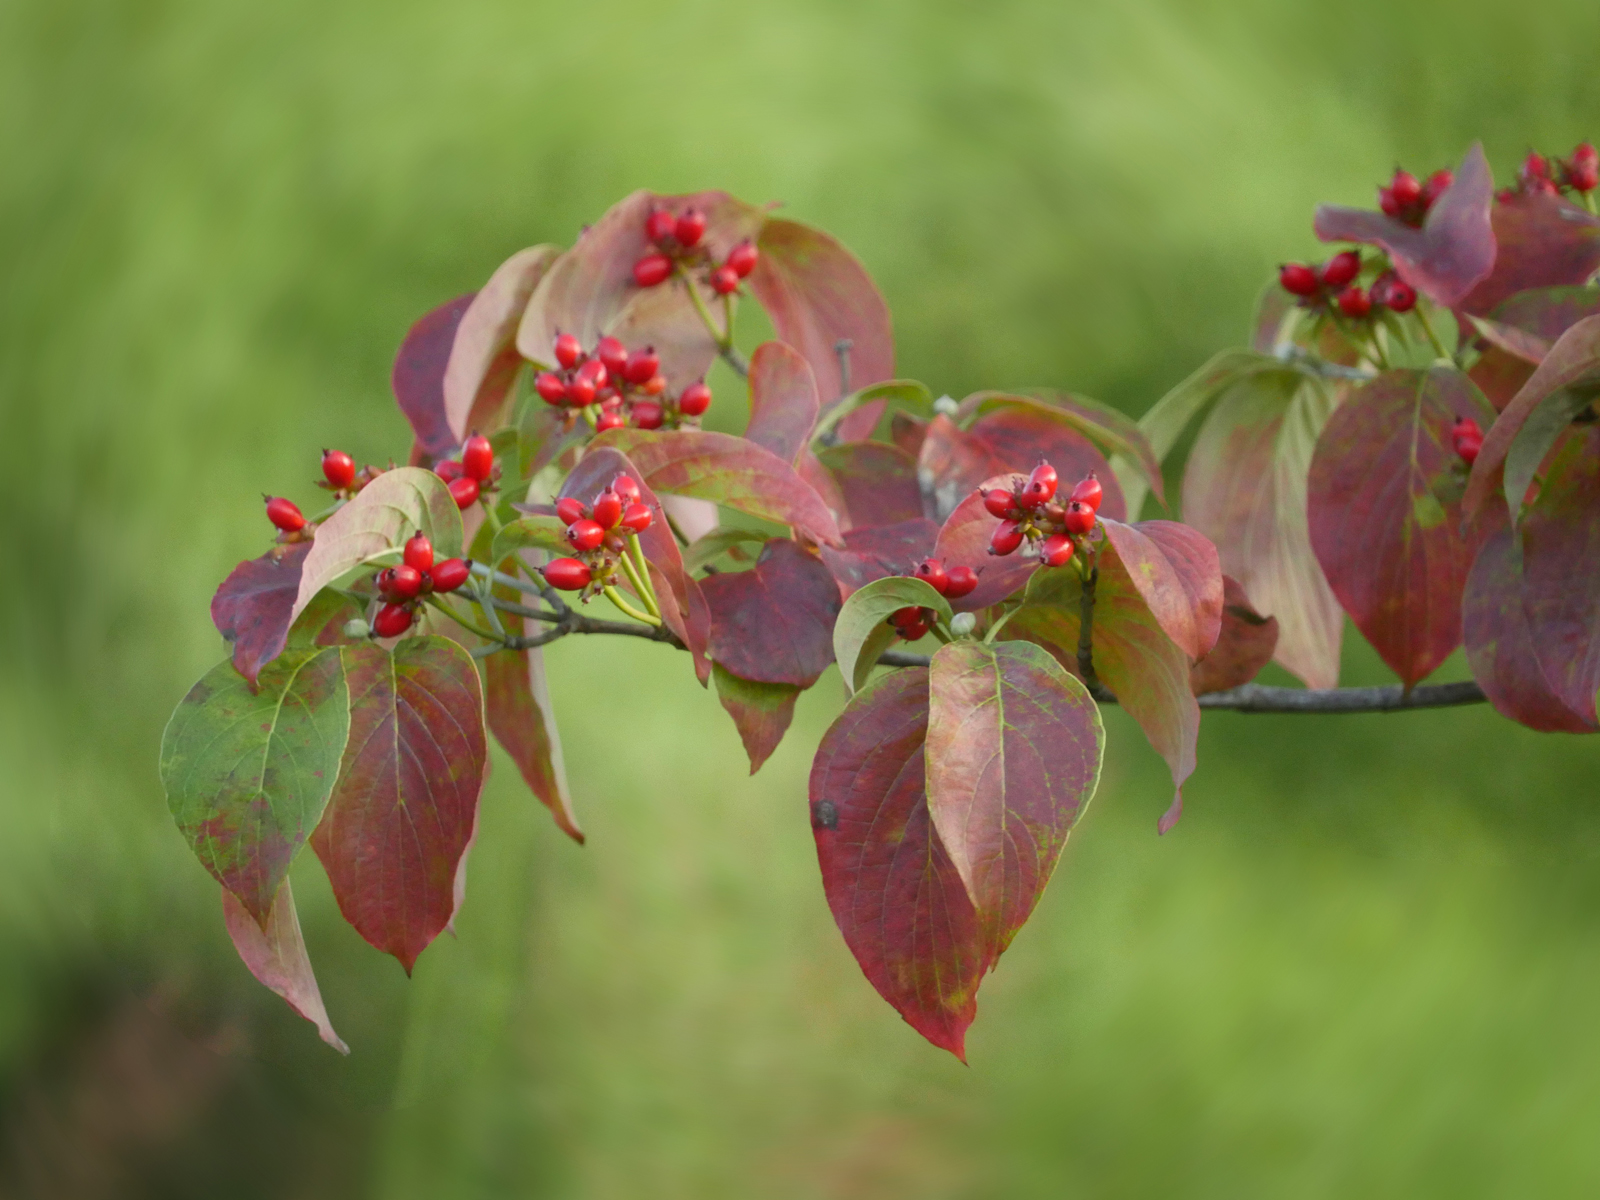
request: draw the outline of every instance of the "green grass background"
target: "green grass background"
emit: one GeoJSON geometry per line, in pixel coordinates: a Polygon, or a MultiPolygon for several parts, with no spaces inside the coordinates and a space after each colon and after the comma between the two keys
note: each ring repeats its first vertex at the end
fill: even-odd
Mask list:
{"type": "MultiPolygon", "coordinates": [[[[1184,822],[1158,840],[1165,771],[1124,715],[1112,712],[1102,790],[1037,913],[983,990],[967,1068],[925,1044],[868,988],[834,930],[820,891],[803,802],[809,755],[842,699],[832,674],[803,699],[789,739],[752,780],[730,723],[676,655],[649,645],[560,644],[550,666],[588,848],[568,844],[497,757],[458,931],[425,953],[412,980],[343,925],[309,854],[294,875],[309,943],[347,1061],[248,977],[223,932],[216,889],[173,831],[155,773],[159,734],[171,706],[222,653],[206,604],[227,569],[262,550],[261,491],[307,498],[321,445],[382,461],[408,442],[386,387],[391,356],[408,323],[528,243],[566,240],[628,189],[723,187],[834,231],[866,261],[894,308],[901,370],[947,392],[1033,383],[1072,387],[1137,413],[1217,348],[1240,341],[1256,289],[1278,260],[1309,252],[1315,201],[1363,202],[1396,161],[1432,170],[1481,136],[1502,178],[1530,143],[1558,151],[1600,131],[1600,10],[1588,3],[949,3],[371,3],[0,0],[0,1153],[10,1194],[66,1197],[1585,1197],[1599,1188],[1600,742],[1526,733],[1481,708],[1381,718],[1207,717],[1184,822]]],[[[1351,645],[1348,678],[1382,678],[1370,652],[1351,645]]]]}

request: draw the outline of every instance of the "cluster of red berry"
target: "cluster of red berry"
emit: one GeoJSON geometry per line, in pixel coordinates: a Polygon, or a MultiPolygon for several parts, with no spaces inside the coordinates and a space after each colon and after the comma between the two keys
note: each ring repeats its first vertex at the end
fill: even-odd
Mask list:
{"type": "Polygon", "coordinates": [[[1345,317],[1358,320],[1370,316],[1375,308],[1387,308],[1396,313],[1411,312],[1417,301],[1417,292],[1386,266],[1382,267],[1370,286],[1364,289],[1356,282],[1363,270],[1363,262],[1359,251],[1345,250],[1318,265],[1288,263],[1280,267],[1279,281],[1285,290],[1299,297],[1303,306],[1315,309],[1334,303],[1345,317]]]}
{"type": "Polygon", "coordinates": [[[1437,170],[1424,182],[1405,170],[1397,168],[1389,184],[1378,188],[1379,207],[1385,214],[1413,227],[1421,228],[1430,209],[1440,196],[1454,181],[1453,172],[1447,169],[1437,170]]]}
{"type": "Polygon", "coordinates": [[[1579,143],[1567,159],[1549,158],[1535,151],[1528,154],[1519,170],[1517,186],[1500,191],[1498,198],[1504,202],[1518,194],[1541,193],[1554,195],[1570,190],[1582,194],[1595,190],[1600,184],[1600,154],[1592,143],[1579,143]]]}
{"type": "Polygon", "coordinates": [[[1001,519],[990,540],[989,554],[1000,556],[1011,555],[1026,541],[1036,544],[1040,564],[1053,567],[1065,565],[1072,557],[1077,540],[1093,531],[1103,495],[1102,486],[1093,472],[1075,486],[1064,504],[1056,499],[1058,477],[1054,467],[1042,460],[1025,481],[1018,477],[1011,489],[993,488],[982,493],[985,510],[1001,519]]]}
{"type": "MultiPolygon", "coordinates": [[[[321,461],[323,477],[316,485],[332,492],[341,500],[353,496],[384,471],[370,464],[358,471],[353,457],[344,451],[324,449],[321,461]]],[[[266,496],[264,500],[269,521],[285,535],[284,541],[306,540],[311,535],[302,533],[310,522],[299,507],[287,498],[266,496]]]]}
{"type": "Polygon", "coordinates": [[[435,564],[431,541],[419,531],[405,543],[402,564],[381,570],[374,578],[376,589],[385,602],[374,618],[371,628],[373,635],[382,638],[397,637],[411,627],[421,597],[430,593],[447,593],[455,591],[470,577],[471,561],[454,557],[435,564]]]}
{"type": "Polygon", "coordinates": [[[1473,464],[1480,453],[1484,438],[1484,433],[1476,420],[1468,417],[1457,417],[1451,432],[1452,445],[1456,452],[1469,467],[1473,464]]]}
{"type": "Polygon", "coordinates": [[[563,591],[581,591],[597,581],[603,584],[610,579],[622,554],[627,553],[627,538],[647,530],[653,522],[653,514],[649,506],[642,502],[639,486],[631,477],[620,473],[590,506],[570,497],[559,500],[556,505],[557,516],[567,525],[565,536],[568,543],[581,557],[561,557],[542,567],[543,576],[551,586],[563,591]]]}
{"type": "MultiPolygon", "coordinates": [[[[941,595],[949,599],[957,599],[971,593],[979,583],[977,572],[965,565],[956,565],[947,569],[939,559],[929,558],[920,563],[913,572],[913,577],[923,580],[941,595]]],[[[907,606],[894,611],[888,619],[888,623],[894,626],[899,636],[907,642],[917,641],[927,634],[936,616],[933,609],[915,606],[907,606]]]]}
{"type": "Polygon", "coordinates": [[[747,239],[733,248],[723,263],[716,265],[701,242],[706,230],[706,217],[700,210],[691,207],[676,215],[663,208],[653,208],[646,219],[646,236],[655,248],[635,263],[633,274],[636,284],[646,288],[655,287],[666,280],[678,269],[709,268],[707,283],[718,295],[727,295],[737,291],[742,280],[752,272],[758,260],[758,249],[747,239]]]}
{"type": "Polygon", "coordinates": [[[592,417],[597,432],[629,425],[649,430],[683,425],[685,419],[697,419],[708,410],[713,395],[703,381],[688,386],[675,399],[666,395],[667,381],[659,370],[659,358],[652,346],[630,352],[617,337],[601,336],[593,353],[586,353],[577,336],[564,333],[556,338],[554,350],[559,370],[542,372],[535,378],[535,389],[543,400],[552,406],[580,410],[595,406],[592,417]]]}
{"type": "Polygon", "coordinates": [[[486,438],[474,432],[463,444],[460,459],[440,462],[435,468],[436,474],[448,484],[449,490],[459,509],[465,510],[478,500],[483,492],[494,490],[494,479],[499,474],[491,442],[486,438]]]}

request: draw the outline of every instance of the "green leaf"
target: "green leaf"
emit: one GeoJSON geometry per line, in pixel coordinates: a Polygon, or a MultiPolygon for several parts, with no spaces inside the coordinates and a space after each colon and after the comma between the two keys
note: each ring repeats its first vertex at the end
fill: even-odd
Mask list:
{"type": "Polygon", "coordinates": [[[927,416],[932,416],[934,398],[929,388],[923,383],[913,380],[889,380],[857,390],[841,400],[818,421],[811,441],[818,446],[830,444],[837,439],[834,434],[841,421],[852,414],[875,407],[878,414],[890,403],[897,403],[905,408],[927,416]]]}
{"type": "Polygon", "coordinates": [[[255,689],[226,662],[212,669],[190,691],[171,718],[163,737],[160,771],[174,821],[204,866],[263,926],[292,861],[320,819],[337,777],[350,726],[350,705],[338,649],[285,652],[260,672],[255,689]]]}
{"type": "Polygon", "coordinates": [[[894,638],[894,630],[887,622],[892,613],[904,607],[931,608],[947,623],[953,614],[948,601],[923,580],[904,577],[890,577],[871,582],[856,590],[844,604],[834,625],[833,639],[835,659],[848,691],[855,692],[863,686],[878,657],[894,638]]]}
{"type": "Polygon", "coordinates": [[[755,774],[775,749],[792,721],[795,703],[801,689],[791,684],[757,682],[737,676],[718,663],[713,663],[713,675],[719,700],[734,721],[749,759],[751,775],[755,774]]]}
{"type": "Polygon", "coordinates": [[[565,537],[565,526],[555,514],[528,514],[507,524],[494,536],[491,553],[493,561],[497,562],[522,549],[539,549],[562,555],[571,554],[571,548],[565,537]]]}
{"type": "Polygon", "coordinates": [[[714,530],[689,544],[683,551],[684,570],[691,575],[709,565],[741,544],[752,543],[765,544],[769,535],[758,530],[733,528],[714,530]]]}

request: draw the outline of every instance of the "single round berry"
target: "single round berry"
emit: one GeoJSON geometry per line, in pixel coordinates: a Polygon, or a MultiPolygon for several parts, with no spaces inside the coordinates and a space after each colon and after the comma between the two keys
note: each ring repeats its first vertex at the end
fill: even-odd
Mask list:
{"type": "Polygon", "coordinates": [[[920,579],[927,583],[942,595],[946,593],[949,577],[941,561],[937,559],[926,559],[916,567],[914,574],[916,578],[920,579]]]}
{"type": "Polygon", "coordinates": [[[624,473],[620,473],[614,477],[610,487],[626,505],[640,502],[642,498],[642,492],[639,484],[634,478],[624,473]]]}
{"type": "Polygon", "coordinates": [[[1417,301],[1417,293],[1413,287],[1396,278],[1390,280],[1385,290],[1382,303],[1396,313],[1406,313],[1413,309],[1417,301]]]}
{"type": "Polygon", "coordinates": [[[930,626],[926,621],[919,620],[910,624],[895,626],[900,637],[907,642],[915,642],[920,640],[928,634],[930,626]]]}
{"type": "Polygon", "coordinates": [[[600,338],[596,348],[596,356],[612,376],[621,377],[629,356],[622,342],[618,339],[609,335],[600,338]]]}
{"type": "Polygon", "coordinates": [[[614,429],[625,427],[628,423],[628,419],[617,410],[609,410],[601,413],[595,423],[596,432],[601,433],[614,429]]]}
{"type": "Polygon", "coordinates": [[[1068,534],[1081,536],[1093,530],[1096,519],[1096,510],[1080,501],[1069,501],[1062,519],[1063,525],[1068,534]]]}
{"type": "Polygon", "coordinates": [[[1354,319],[1364,318],[1371,312],[1372,300],[1365,290],[1357,286],[1351,286],[1341,291],[1337,298],[1338,307],[1345,316],[1354,319]]]}
{"type": "Polygon", "coordinates": [[[535,379],[535,389],[540,397],[547,403],[553,405],[561,405],[566,397],[566,385],[559,375],[552,372],[541,372],[535,379]]]}
{"type": "Polygon", "coordinates": [[[565,557],[556,559],[541,568],[543,576],[552,587],[565,591],[578,591],[590,584],[592,576],[589,566],[577,559],[565,557]]]}
{"type": "Polygon", "coordinates": [[[1570,160],[1573,164],[1585,164],[1600,165],[1600,153],[1592,143],[1586,142],[1576,145],[1570,160]]]}
{"type": "Polygon", "coordinates": [[[1024,536],[1020,524],[1013,520],[1002,520],[990,538],[989,554],[1003,556],[1013,553],[1022,543],[1024,536]]]}
{"type": "Polygon", "coordinates": [[[642,385],[643,392],[648,396],[658,396],[666,390],[668,380],[658,372],[642,385]]]}
{"type": "Polygon", "coordinates": [[[605,531],[599,523],[590,519],[580,519],[569,526],[566,532],[566,539],[573,548],[581,552],[586,552],[598,548],[604,539],[605,531]]]}
{"type": "Polygon", "coordinates": [[[437,564],[430,571],[433,590],[438,593],[446,593],[456,591],[471,575],[471,561],[452,557],[437,564]]]}
{"type": "Polygon", "coordinates": [[[986,510],[990,515],[1006,520],[1014,520],[1021,515],[1015,496],[1009,489],[993,488],[983,492],[983,503],[986,510]]]}
{"type": "Polygon", "coordinates": [[[659,358],[652,346],[631,353],[624,364],[613,373],[621,375],[628,382],[636,386],[648,383],[656,374],[659,367],[659,358]]]}
{"type": "Polygon", "coordinates": [[[401,602],[413,599],[421,592],[423,584],[423,574],[419,569],[403,563],[386,572],[386,583],[382,585],[385,598],[393,602],[401,602]]]}
{"type": "Polygon", "coordinates": [[[585,407],[594,401],[597,388],[592,378],[579,375],[565,385],[565,396],[566,402],[570,407],[579,408],[585,407]]]}
{"type": "Polygon", "coordinates": [[[1280,267],[1279,280],[1282,287],[1291,294],[1304,297],[1316,294],[1320,286],[1315,269],[1307,265],[1298,263],[1288,263],[1280,267]]]}
{"type": "Polygon", "coordinates": [[[923,609],[918,606],[906,606],[896,610],[890,615],[889,623],[897,627],[902,627],[918,623],[923,620],[923,609]]]}
{"type": "Polygon", "coordinates": [[[283,497],[268,497],[266,501],[266,513],[269,520],[274,526],[285,532],[297,532],[306,526],[307,520],[297,505],[283,497]]]}
{"type": "Polygon", "coordinates": [[[658,244],[673,236],[675,225],[675,217],[668,209],[654,206],[649,213],[646,223],[646,236],[648,240],[658,244]]]}
{"type": "Polygon", "coordinates": [[[710,275],[710,284],[714,292],[720,295],[727,295],[737,291],[740,284],[740,279],[737,273],[730,267],[724,265],[713,270],[710,275]]]}
{"type": "Polygon", "coordinates": [[[615,491],[608,488],[600,494],[593,506],[593,520],[604,530],[615,529],[621,518],[624,503],[615,491]]]}
{"type": "Polygon", "coordinates": [[[647,530],[653,522],[653,514],[650,508],[641,502],[633,502],[626,506],[621,521],[623,527],[637,534],[647,530]]]}
{"type": "Polygon", "coordinates": [[[577,521],[589,517],[588,507],[574,497],[565,497],[558,500],[555,505],[556,514],[563,523],[570,525],[577,521]]]}
{"type": "Polygon", "coordinates": [[[1020,501],[1023,506],[1032,509],[1040,508],[1054,497],[1058,483],[1057,471],[1047,462],[1041,461],[1032,471],[1024,488],[1020,501]]]}
{"type": "Polygon", "coordinates": [[[672,260],[663,254],[655,253],[644,256],[636,262],[633,269],[634,280],[639,286],[647,288],[654,287],[662,283],[672,274],[673,266],[672,260]]]}
{"type": "Polygon", "coordinates": [[[562,333],[555,338],[554,349],[555,356],[561,368],[570,369],[576,366],[585,356],[581,342],[575,335],[568,333],[562,333]]]}
{"type": "Polygon", "coordinates": [[[685,248],[690,248],[698,244],[705,232],[707,223],[704,213],[698,209],[690,207],[677,217],[674,227],[674,237],[685,248]]]}
{"type": "Polygon", "coordinates": [[[710,407],[712,396],[710,388],[702,381],[691,385],[682,392],[678,401],[679,410],[686,416],[695,417],[703,415],[710,407]]]}
{"type": "Polygon", "coordinates": [[[494,468],[494,452],[489,439],[478,434],[473,434],[464,442],[461,458],[464,474],[481,482],[489,478],[494,468]]]}
{"type": "Polygon", "coordinates": [[[461,477],[464,473],[463,464],[457,460],[446,460],[436,465],[434,469],[439,478],[448,483],[461,477]]]}
{"type": "Polygon", "coordinates": [[[1544,156],[1535,151],[1530,151],[1523,163],[1521,169],[1521,175],[1526,181],[1549,179],[1549,167],[1548,162],[1544,156]]]}
{"type": "Polygon", "coordinates": [[[1430,208],[1437,200],[1454,182],[1453,170],[1441,169],[1430,175],[1423,188],[1422,195],[1422,203],[1425,208],[1430,208]]]}
{"type": "Polygon", "coordinates": [[[1361,264],[1359,253],[1351,249],[1334,255],[1321,267],[1320,274],[1321,282],[1331,288],[1342,288],[1356,278],[1359,273],[1361,264]]]}
{"type": "Polygon", "coordinates": [[[747,277],[756,266],[759,255],[757,247],[747,238],[734,247],[729,253],[726,260],[726,266],[731,267],[740,278],[747,277]]]}
{"type": "Polygon", "coordinates": [[[632,405],[631,414],[633,425],[639,429],[650,430],[660,429],[664,420],[664,411],[661,405],[655,401],[643,400],[632,405]]]}
{"type": "Polygon", "coordinates": [[[480,492],[480,487],[478,481],[467,476],[450,481],[449,490],[459,509],[465,510],[478,500],[480,492]]]}
{"type": "Polygon", "coordinates": [[[413,620],[413,614],[408,606],[389,602],[380,609],[371,626],[373,635],[379,638],[389,638],[398,637],[409,629],[413,620]]]}
{"type": "Polygon", "coordinates": [[[1397,169],[1389,186],[1392,194],[1397,202],[1403,207],[1409,207],[1417,202],[1422,196],[1423,186],[1416,176],[1402,169],[1397,169]]]}
{"type": "Polygon", "coordinates": [[[1097,513],[1103,499],[1103,488],[1095,474],[1092,472],[1074,487],[1068,498],[1069,503],[1075,501],[1085,506],[1093,513],[1097,513]]]}
{"type": "Polygon", "coordinates": [[[403,562],[420,573],[430,570],[434,561],[434,550],[428,537],[419,531],[406,541],[403,552],[403,562]]]}
{"type": "Polygon", "coordinates": [[[947,569],[947,580],[944,594],[951,599],[958,599],[971,593],[978,586],[979,578],[974,568],[963,565],[957,565],[947,569]]]}
{"type": "Polygon", "coordinates": [[[1476,420],[1462,417],[1456,420],[1451,432],[1453,446],[1458,455],[1470,465],[1475,461],[1481,449],[1483,441],[1483,432],[1476,420]]]}
{"type": "Polygon", "coordinates": [[[583,362],[576,371],[575,380],[586,379],[592,383],[597,392],[609,383],[610,373],[605,363],[597,357],[592,357],[583,362]]]}
{"type": "Polygon", "coordinates": [[[321,468],[327,482],[335,489],[344,489],[350,487],[354,481],[357,467],[354,460],[348,453],[338,450],[324,450],[321,462],[321,468]]]}
{"type": "Polygon", "coordinates": [[[1039,555],[1041,564],[1048,567],[1059,567],[1065,565],[1072,557],[1074,550],[1074,544],[1069,535],[1063,533],[1050,535],[1044,539],[1040,547],[1039,555]]]}
{"type": "Polygon", "coordinates": [[[1386,215],[1398,219],[1404,211],[1404,207],[1394,194],[1393,190],[1387,186],[1380,186],[1378,190],[1378,198],[1380,210],[1386,215]]]}

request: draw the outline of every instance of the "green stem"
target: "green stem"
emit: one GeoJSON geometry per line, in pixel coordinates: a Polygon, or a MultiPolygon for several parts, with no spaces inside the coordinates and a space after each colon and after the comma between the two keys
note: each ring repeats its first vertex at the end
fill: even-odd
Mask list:
{"type": "Polygon", "coordinates": [[[469,631],[484,640],[504,644],[505,638],[475,625],[463,618],[447,605],[430,596],[424,599],[427,605],[441,612],[469,631]]]}
{"type": "Polygon", "coordinates": [[[679,266],[675,269],[677,276],[682,280],[692,302],[705,327],[717,346],[719,352],[725,352],[731,349],[731,325],[727,332],[719,331],[710,313],[688,273],[679,266]]]}
{"type": "Polygon", "coordinates": [[[631,585],[651,616],[659,618],[659,608],[652,603],[653,599],[648,593],[645,585],[641,580],[635,567],[625,552],[620,558],[619,562],[631,585]]]}
{"type": "Polygon", "coordinates": [[[637,610],[624,599],[614,586],[607,584],[602,589],[604,595],[622,612],[638,621],[649,625],[658,626],[662,624],[660,618],[651,615],[637,610]]]}
{"type": "Polygon", "coordinates": [[[631,531],[627,537],[627,551],[632,556],[642,589],[641,594],[653,614],[659,617],[661,613],[661,608],[638,537],[631,531]]]}

